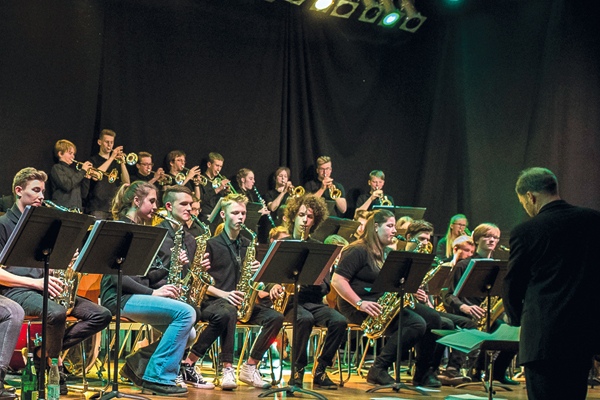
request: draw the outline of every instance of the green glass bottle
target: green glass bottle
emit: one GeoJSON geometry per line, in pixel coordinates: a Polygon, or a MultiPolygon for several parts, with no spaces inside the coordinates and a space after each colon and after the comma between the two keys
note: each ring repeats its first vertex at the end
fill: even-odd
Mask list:
{"type": "MultiPolygon", "coordinates": [[[[37,372],[34,366],[33,357],[33,353],[27,352],[27,362],[22,372],[21,383],[21,400],[37,400],[38,394],[38,387],[37,372]]],[[[24,352],[27,350],[23,348],[24,352]]]]}

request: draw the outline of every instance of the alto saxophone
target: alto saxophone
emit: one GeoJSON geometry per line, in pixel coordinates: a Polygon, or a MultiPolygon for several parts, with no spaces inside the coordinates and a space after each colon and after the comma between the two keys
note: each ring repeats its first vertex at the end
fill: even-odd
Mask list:
{"type": "Polygon", "coordinates": [[[183,279],[183,264],[180,260],[179,256],[183,247],[183,241],[184,235],[183,224],[176,220],[166,215],[162,212],[157,212],[155,215],[177,226],[177,230],[174,235],[173,246],[170,250],[171,251],[170,264],[167,279],[167,284],[171,284],[178,288],[180,295],[177,299],[187,303],[188,288],[183,279]]]}
{"type": "Polygon", "coordinates": [[[252,270],[252,265],[256,258],[257,234],[243,224],[240,226],[252,236],[251,242],[247,249],[246,255],[242,266],[240,279],[235,289],[244,293],[244,297],[238,309],[237,314],[238,320],[243,323],[247,322],[250,318],[259,293],[259,284],[254,281],[254,273],[252,270]]]}
{"type": "MultiPolygon", "coordinates": [[[[504,312],[504,307],[502,298],[498,296],[491,297],[490,314],[490,327],[492,327],[497,320],[501,317],[504,312]]],[[[477,329],[483,331],[487,331],[487,317],[488,299],[487,296],[479,306],[486,311],[484,315],[481,319],[477,321],[477,329]]]]}
{"type": "Polygon", "coordinates": [[[188,298],[187,303],[195,307],[200,307],[201,304],[205,296],[209,286],[214,285],[214,278],[208,274],[206,270],[202,265],[203,258],[206,251],[207,243],[211,236],[211,233],[209,227],[194,216],[191,217],[203,228],[204,233],[195,238],[197,247],[194,256],[193,262],[190,267],[188,273],[184,279],[184,284],[189,287],[188,298]],[[189,284],[190,279],[192,283],[189,284]]]}
{"type": "Polygon", "coordinates": [[[66,269],[54,269],[52,272],[52,276],[60,280],[62,284],[62,291],[56,296],[50,296],[49,298],[58,304],[66,308],[66,314],[69,315],[72,311],[76,300],[78,287],[82,274],[74,270],[73,268],[78,256],[72,257],[72,259],[66,269]]]}

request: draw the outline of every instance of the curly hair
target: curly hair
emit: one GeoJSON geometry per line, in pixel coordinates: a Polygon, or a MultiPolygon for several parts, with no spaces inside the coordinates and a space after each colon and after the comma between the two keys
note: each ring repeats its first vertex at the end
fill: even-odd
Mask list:
{"type": "Polygon", "coordinates": [[[291,198],[288,202],[285,211],[284,217],[285,221],[284,225],[290,234],[293,233],[294,225],[294,220],[303,204],[308,209],[312,209],[314,218],[314,222],[310,232],[314,232],[323,221],[329,216],[327,206],[325,200],[312,194],[305,194],[304,196],[291,198]]]}

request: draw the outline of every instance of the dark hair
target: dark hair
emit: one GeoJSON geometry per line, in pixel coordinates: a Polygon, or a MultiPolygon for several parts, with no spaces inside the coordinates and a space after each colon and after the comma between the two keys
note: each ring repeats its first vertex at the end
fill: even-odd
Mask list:
{"type": "Polygon", "coordinates": [[[236,179],[238,184],[241,189],[242,185],[242,181],[241,180],[247,176],[250,172],[254,172],[253,171],[247,168],[242,168],[237,172],[236,177],[236,179]]]}
{"type": "Polygon", "coordinates": [[[308,209],[313,209],[314,223],[311,228],[311,232],[314,232],[318,227],[328,216],[328,209],[325,200],[312,194],[306,194],[300,197],[294,197],[290,198],[284,211],[285,220],[284,224],[290,233],[293,233],[295,219],[301,206],[303,205],[308,209]]]}
{"type": "Polygon", "coordinates": [[[548,169],[539,167],[534,167],[522,170],[517,181],[515,191],[520,195],[524,195],[528,192],[546,193],[552,195],[558,194],[558,181],[554,173],[548,169]]]}
{"type": "Polygon", "coordinates": [[[114,220],[118,220],[125,216],[132,205],[135,197],[139,197],[142,202],[152,190],[158,192],[157,188],[153,185],[144,181],[135,181],[130,184],[124,184],[120,187],[112,201],[112,206],[111,210],[114,220]]]}
{"type": "Polygon", "coordinates": [[[170,166],[170,163],[174,161],[176,158],[181,156],[185,157],[186,155],[186,153],[180,150],[171,150],[167,155],[167,162],[170,166]]]}
{"type": "Polygon", "coordinates": [[[20,170],[14,177],[12,187],[13,195],[16,196],[15,188],[18,186],[25,188],[29,181],[38,180],[45,182],[47,181],[47,175],[44,171],[38,170],[32,167],[28,167],[20,170]]]}
{"type": "Polygon", "coordinates": [[[391,210],[379,209],[374,211],[367,221],[365,226],[364,233],[362,238],[350,244],[346,249],[356,246],[361,246],[365,247],[371,260],[377,265],[381,266],[384,261],[384,249],[375,231],[375,224],[380,225],[385,223],[390,218],[395,216],[391,210]]]}
{"type": "Polygon", "coordinates": [[[408,227],[406,232],[406,236],[411,236],[411,238],[415,238],[419,233],[424,232],[428,232],[433,234],[434,230],[433,226],[430,222],[423,220],[415,220],[408,227]]]}
{"type": "Polygon", "coordinates": [[[164,188],[164,193],[162,199],[164,205],[168,202],[172,202],[174,199],[176,194],[179,193],[184,193],[190,195],[193,199],[193,194],[191,190],[186,186],[182,185],[171,185],[173,186],[168,186],[164,188]]]}

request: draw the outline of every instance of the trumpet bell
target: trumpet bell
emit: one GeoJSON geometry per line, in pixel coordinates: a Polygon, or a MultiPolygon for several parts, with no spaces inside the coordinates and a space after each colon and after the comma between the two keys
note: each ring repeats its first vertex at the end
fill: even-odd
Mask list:
{"type": "Polygon", "coordinates": [[[290,187],[288,190],[289,195],[293,197],[301,197],[305,194],[305,190],[304,187],[300,186],[295,186],[297,187],[290,187]]]}
{"type": "Polygon", "coordinates": [[[332,186],[329,190],[329,194],[331,199],[335,199],[340,198],[342,194],[341,190],[336,187],[334,187],[332,186]]]}
{"type": "Polygon", "coordinates": [[[127,154],[125,158],[125,161],[127,165],[131,166],[135,165],[138,161],[138,156],[137,154],[132,152],[132,153],[127,154]]]}

